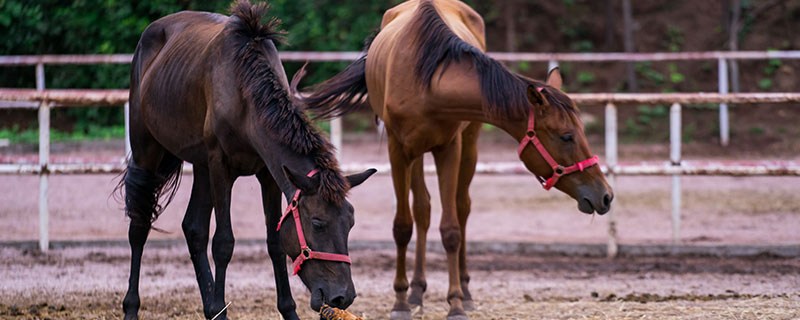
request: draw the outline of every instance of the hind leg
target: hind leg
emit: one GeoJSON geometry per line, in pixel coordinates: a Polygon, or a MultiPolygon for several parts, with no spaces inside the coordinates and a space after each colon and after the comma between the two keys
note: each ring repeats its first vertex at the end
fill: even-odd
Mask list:
{"type": "Polygon", "coordinates": [[[411,284],[411,292],[408,298],[410,305],[422,307],[423,303],[423,296],[427,287],[425,272],[425,262],[427,239],[427,233],[430,223],[430,195],[424,181],[423,161],[423,157],[420,157],[413,162],[411,170],[411,190],[413,194],[412,210],[417,232],[414,272],[411,284]]]}
{"type": "Polygon", "coordinates": [[[283,318],[287,320],[299,320],[296,311],[296,305],[292,295],[286,266],[287,256],[281,245],[277,228],[281,215],[281,204],[282,194],[268,169],[264,168],[258,173],[257,177],[261,185],[263,206],[266,220],[267,232],[267,241],[268,253],[272,262],[277,294],[277,307],[283,318]]]}
{"type": "Polygon", "coordinates": [[[214,280],[212,276],[207,254],[207,250],[209,238],[209,229],[210,219],[213,207],[211,195],[208,169],[201,165],[194,165],[193,175],[194,179],[189,203],[182,223],[182,227],[187,243],[200,291],[202,300],[204,313],[206,317],[213,317],[211,308],[213,300],[214,286],[214,280]]]}
{"type": "Polygon", "coordinates": [[[461,232],[461,246],[459,250],[459,270],[461,287],[464,295],[463,306],[466,311],[474,310],[474,303],[470,292],[468,288],[470,278],[467,267],[466,256],[466,224],[471,208],[471,200],[469,194],[469,187],[475,172],[478,154],[477,145],[477,140],[479,136],[481,125],[480,123],[472,123],[462,132],[462,150],[456,198],[457,213],[461,232]]]}
{"type": "Polygon", "coordinates": [[[169,154],[148,135],[140,135],[136,137],[132,136],[132,140],[137,144],[132,144],[133,152],[124,176],[125,199],[126,213],[130,220],[128,235],[129,242],[131,249],[131,263],[128,289],[123,302],[124,319],[138,319],[138,312],[140,305],[139,288],[139,281],[141,261],[144,246],[151,228],[152,221],[159,211],[158,196],[167,179],[176,169],[180,170],[180,160],[169,154]]]}

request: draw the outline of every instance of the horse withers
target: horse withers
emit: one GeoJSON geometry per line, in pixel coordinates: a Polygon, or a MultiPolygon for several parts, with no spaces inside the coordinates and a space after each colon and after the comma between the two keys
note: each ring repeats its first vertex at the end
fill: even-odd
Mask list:
{"type": "Polygon", "coordinates": [[[230,217],[231,188],[238,177],[255,174],[260,184],[267,230],[267,247],[272,262],[277,291],[277,308],[285,319],[298,319],[290,289],[286,266],[286,256],[292,257],[294,271],[311,291],[311,307],[317,311],[324,304],[340,308],[349,307],[356,295],[351,276],[348,252],[348,234],[354,223],[354,209],[345,198],[349,189],[360,184],[374,173],[374,169],[346,177],[341,174],[331,146],[288,93],[288,83],[274,43],[282,38],[275,19],[262,23],[267,11],[267,4],[254,4],[244,0],[232,4],[230,17],[213,13],[184,11],[161,18],[145,28],[135,52],[131,70],[130,115],[132,155],[120,186],[125,192],[126,215],[130,218],[129,239],[132,254],[129,287],[123,302],[125,319],[137,319],[140,305],[138,285],[143,247],[156,219],[175,194],[184,160],[193,164],[193,184],[189,203],[182,225],[199,285],[204,314],[208,318],[226,319],[225,288],[226,268],[233,254],[234,238],[230,217]],[[212,275],[207,253],[212,208],[217,222],[211,248],[216,272],[212,275]],[[281,195],[290,203],[284,215],[281,211],[281,195]]]}
{"type": "Polygon", "coordinates": [[[424,181],[422,154],[432,151],[436,165],[442,206],[440,233],[446,253],[449,278],[447,297],[450,307],[448,319],[464,319],[474,303],[468,288],[470,279],[466,261],[466,224],[471,208],[469,189],[477,162],[477,141],[482,123],[490,123],[505,131],[519,143],[517,151],[520,159],[546,189],[555,188],[574,198],[581,212],[605,214],[610,209],[613,193],[590,150],[574,102],[561,90],[562,80],[557,69],[549,74],[546,82],[535,81],[514,73],[486,55],[483,19],[466,4],[456,0],[413,0],[402,3],[384,13],[380,31],[367,46],[366,54],[336,76],[314,88],[314,93],[304,100],[321,117],[340,116],[355,109],[366,96],[372,109],[385,123],[397,206],[393,229],[397,252],[397,271],[394,283],[396,298],[391,314],[392,319],[410,319],[412,306],[421,306],[426,288],[425,263],[427,232],[430,222],[430,197],[424,181]],[[415,222],[417,230],[416,255],[413,279],[409,284],[406,274],[406,252],[415,222]],[[413,204],[409,206],[409,190],[413,195],[413,204]]]}

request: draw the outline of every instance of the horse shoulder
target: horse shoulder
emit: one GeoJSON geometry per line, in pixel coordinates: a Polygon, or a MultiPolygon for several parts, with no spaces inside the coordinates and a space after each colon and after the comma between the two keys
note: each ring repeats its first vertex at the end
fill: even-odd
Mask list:
{"type": "Polygon", "coordinates": [[[480,15],[474,10],[466,4],[459,2],[461,8],[460,12],[461,18],[464,23],[470,31],[472,35],[476,37],[481,46],[481,48],[484,52],[486,49],[485,36],[485,26],[484,21],[480,15]]]}

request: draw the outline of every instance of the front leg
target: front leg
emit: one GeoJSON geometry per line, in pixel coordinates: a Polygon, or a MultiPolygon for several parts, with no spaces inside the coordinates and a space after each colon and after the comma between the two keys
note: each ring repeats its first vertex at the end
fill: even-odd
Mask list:
{"type": "Polygon", "coordinates": [[[225,307],[225,291],[226,269],[232,257],[235,241],[230,218],[230,205],[231,191],[235,177],[231,172],[225,160],[224,154],[220,148],[209,148],[209,171],[216,222],[216,228],[212,243],[212,256],[214,260],[215,268],[214,299],[210,310],[215,316],[219,314],[216,319],[227,319],[225,307]]]}
{"type": "Polygon", "coordinates": [[[407,293],[409,286],[406,271],[406,257],[407,249],[413,230],[413,222],[410,211],[408,199],[410,186],[410,175],[409,168],[411,163],[406,157],[399,142],[390,134],[389,137],[389,150],[393,182],[397,205],[393,228],[393,234],[396,245],[397,252],[396,263],[396,273],[394,281],[394,288],[396,295],[396,300],[391,312],[391,319],[396,320],[402,320],[411,319],[411,310],[408,300],[407,293]]]}
{"type": "Polygon", "coordinates": [[[462,236],[461,229],[457,214],[456,199],[458,180],[458,175],[461,151],[461,136],[457,135],[451,143],[432,149],[436,165],[442,209],[440,228],[441,239],[446,252],[449,278],[449,283],[447,299],[450,305],[450,310],[447,317],[448,320],[466,320],[467,316],[462,305],[464,297],[460,282],[459,251],[462,245],[462,236]]]}
{"type": "Polygon", "coordinates": [[[289,282],[286,262],[287,256],[281,245],[277,228],[281,215],[281,191],[268,170],[264,168],[256,175],[261,185],[263,207],[266,221],[267,231],[267,240],[268,252],[272,263],[277,293],[277,307],[283,318],[287,320],[299,320],[296,310],[296,304],[293,299],[289,282]]]}
{"type": "Polygon", "coordinates": [[[412,306],[418,306],[421,314],[423,305],[423,296],[426,290],[427,286],[425,270],[427,239],[427,233],[430,223],[430,195],[425,184],[423,165],[423,157],[418,157],[413,163],[411,167],[411,191],[413,195],[412,210],[417,233],[414,272],[411,284],[411,291],[408,300],[412,306]]]}

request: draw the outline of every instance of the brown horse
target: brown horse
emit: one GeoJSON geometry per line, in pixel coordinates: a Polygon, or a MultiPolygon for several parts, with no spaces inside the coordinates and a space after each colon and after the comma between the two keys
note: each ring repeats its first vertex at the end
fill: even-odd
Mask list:
{"type": "Polygon", "coordinates": [[[225,275],[235,247],[230,217],[231,188],[238,177],[255,174],[260,182],[267,229],[267,247],[272,262],[278,295],[277,306],[284,319],[298,319],[290,290],[286,266],[287,253],[294,261],[295,271],[311,291],[311,307],[317,310],[324,304],[346,309],[356,296],[351,277],[347,240],[354,222],[353,209],[345,198],[347,191],[367,179],[375,170],[346,177],[342,176],[330,145],[289,97],[287,80],[274,43],[281,39],[276,20],[261,24],[268,7],[264,4],[252,5],[245,0],[232,5],[230,17],[204,12],[181,12],[161,18],[146,28],[137,47],[132,64],[130,106],[132,155],[122,182],[125,192],[126,213],[130,218],[129,240],[132,253],[129,287],[123,302],[124,319],[137,319],[140,302],[138,288],[142,251],[152,224],[172,197],[178,184],[183,160],[193,164],[194,178],[190,200],[182,225],[200,289],[204,313],[207,318],[225,319],[225,275]],[[211,250],[216,271],[212,276],[207,254],[212,209],[217,221],[211,250]],[[281,193],[291,204],[286,216],[281,216],[281,193]],[[162,194],[168,199],[159,203],[162,194]]]}
{"type": "Polygon", "coordinates": [[[560,90],[562,79],[556,70],[549,75],[546,84],[510,72],[499,63],[485,55],[484,26],[482,18],[464,3],[454,0],[416,0],[402,3],[384,13],[380,31],[368,47],[367,54],[333,78],[317,86],[305,102],[322,117],[338,116],[355,109],[366,94],[375,113],[385,122],[397,205],[393,231],[397,249],[397,272],[394,283],[396,301],[392,310],[392,319],[410,319],[411,305],[421,305],[426,285],[424,264],[427,232],[430,218],[430,197],[424,184],[422,154],[431,150],[435,160],[441,197],[442,213],[440,232],[447,255],[449,278],[448,301],[450,305],[449,319],[465,319],[465,309],[472,308],[472,298],[468,290],[469,277],[466,265],[465,228],[470,209],[469,186],[475,171],[480,123],[489,123],[501,128],[520,143],[519,154],[524,164],[548,189],[553,186],[574,198],[581,212],[604,214],[609,210],[613,194],[588,146],[574,103],[560,90]],[[417,225],[416,261],[411,294],[407,296],[409,284],[405,272],[406,252],[415,220],[417,225]],[[409,189],[413,192],[413,210],[408,206],[409,189]]]}

